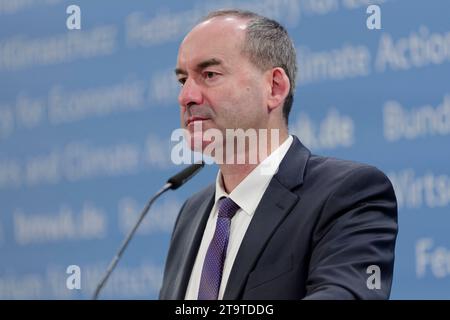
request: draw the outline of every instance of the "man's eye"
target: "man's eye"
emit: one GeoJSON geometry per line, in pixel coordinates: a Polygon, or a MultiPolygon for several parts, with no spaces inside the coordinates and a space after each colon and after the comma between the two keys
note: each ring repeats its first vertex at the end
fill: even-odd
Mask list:
{"type": "Polygon", "coordinates": [[[205,77],[208,79],[212,79],[215,75],[216,77],[216,73],[214,72],[209,71],[205,73],[205,77]]]}
{"type": "Polygon", "coordinates": [[[182,86],[185,84],[186,80],[186,78],[179,78],[178,81],[181,85],[182,86]]]}

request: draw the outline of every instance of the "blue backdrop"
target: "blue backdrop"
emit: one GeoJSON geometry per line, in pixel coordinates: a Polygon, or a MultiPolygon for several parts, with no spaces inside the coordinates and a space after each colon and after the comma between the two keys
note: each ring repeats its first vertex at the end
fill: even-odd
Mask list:
{"type": "MultiPolygon", "coordinates": [[[[281,21],[293,37],[298,52],[299,80],[289,127],[314,153],[365,162],[376,166],[387,173],[394,185],[399,204],[399,230],[392,299],[450,299],[450,293],[450,108],[450,2],[445,0],[379,0],[260,0],[238,1],[120,1],[0,0],[0,299],[84,299],[90,297],[98,280],[146,201],[170,176],[181,168],[170,162],[171,132],[179,126],[178,85],[173,73],[179,43],[196,21],[212,8],[235,7],[250,9],[281,21]],[[381,29],[369,30],[366,24],[368,4],[378,4],[381,10],[381,29]],[[66,8],[73,3],[81,8],[81,30],[68,30],[66,8]],[[81,289],[69,290],[66,285],[69,265],[78,265],[81,271],[81,289]]],[[[114,299],[123,298],[153,299],[157,297],[170,235],[179,208],[188,196],[215,178],[217,167],[210,165],[182,189],[165,195],[153,207],[104,290],[102,297],[114,299]]]]}

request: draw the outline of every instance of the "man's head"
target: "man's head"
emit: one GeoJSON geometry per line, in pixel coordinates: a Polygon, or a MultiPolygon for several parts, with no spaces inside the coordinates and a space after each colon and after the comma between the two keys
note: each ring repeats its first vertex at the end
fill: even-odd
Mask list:
{"type": "Polygon", "coordinates": [[[276,22],[251,12],[235,10],[213,11],[193,28],[183,41],[179,50],[176,72],[182,87],[179,97],[182,125],[193,133],[193,124],[201,121],[203,129],[215,128],[223,132],[226,129],[283,129],[287,131],[287,120],[292,105],[297,67],[295,49],[285,29],[276,22]]]}

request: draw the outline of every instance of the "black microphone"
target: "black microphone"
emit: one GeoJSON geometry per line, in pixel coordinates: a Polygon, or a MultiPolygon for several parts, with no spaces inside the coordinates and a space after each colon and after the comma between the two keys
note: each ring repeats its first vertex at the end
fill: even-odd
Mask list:
{"type": "Polygon", "coordinates": [[[142,211],[138,220],[133,228],[129,233],[122,244],[117,253],[112,260],[109,265],[103,277],[97,286],[92,299],[95,300],[97,299],[101,290],[105,284],[121,257],[132,237],[155,200],[166,191],[170,189],[174,190],[180,187],[196,174],[204,166],[204,162],[202,161],[199,163],[193,164],[183,170],[177,174],[168,179],[167,183],[152,197],[151,197],[142,211]]]}
{"type": "Polygon", "coordinates": [[[197,173],[204,166],[204,162],[203,161],[200,163],[194,164],[186,168],[177,174],[168,179],[167,183],[171,183],[170,189],[174,190],[178,188],[185,183],[197,173]]]}

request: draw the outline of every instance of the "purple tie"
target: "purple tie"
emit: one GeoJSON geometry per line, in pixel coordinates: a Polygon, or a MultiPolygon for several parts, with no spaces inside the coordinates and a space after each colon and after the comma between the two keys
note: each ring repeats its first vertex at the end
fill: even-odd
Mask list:
{"type": "Polygon", "coordinates": [[[204,262],[201,277],[198,295],[198,300],[217,300],[222,277],[223,268],[228,244],[231,220],[239,208],[239,207],[234,201],[229,198],[221,198],[219,201],[219,210],[215,232],[207,251],[204,262]]]}

